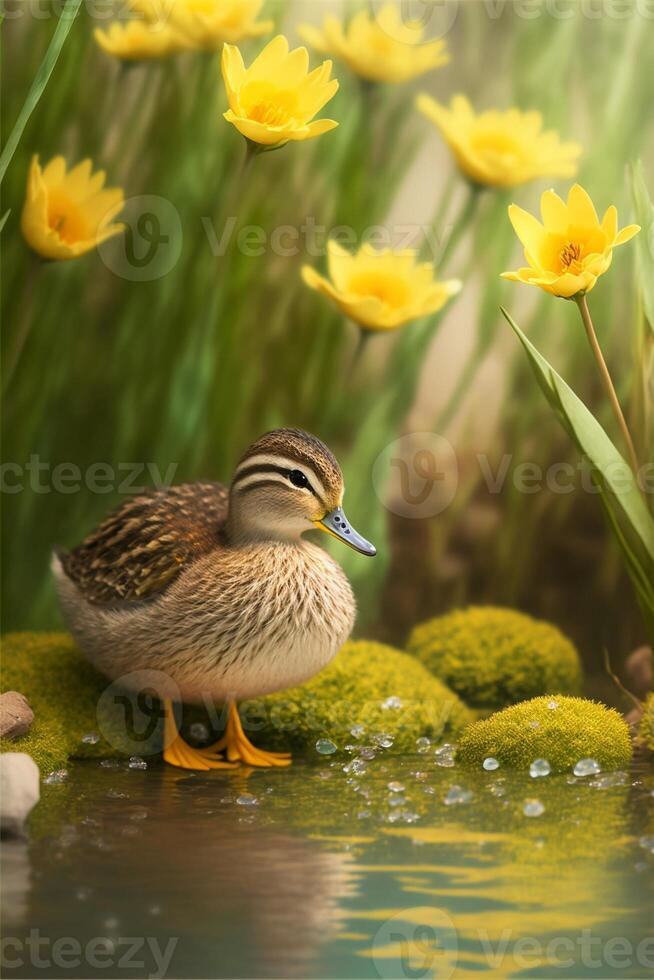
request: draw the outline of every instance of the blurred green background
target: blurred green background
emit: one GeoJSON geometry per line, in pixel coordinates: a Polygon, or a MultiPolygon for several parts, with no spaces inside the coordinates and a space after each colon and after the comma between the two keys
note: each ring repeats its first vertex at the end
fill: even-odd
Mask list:
{"type": "MultiPolygon", "coordinates": [[[[584,145],[579,178],[601,210],[615,202],[623,225],[632,217],[626,166],[641,157],[649,177],[654,153],[651,98],[654,30],[637,3],[620,7],[560,2],[558,6],[465,2],[446,13],[451,64],[409,84],[371,88],[336,62],[341,91],[322,113],[341,122],[333,133],[259,157],[241,181],[242,139],[222,118],[225,101],[217,54],[185,54],[157,63],[124,67],[97,48],[91,33],[98,22],[84,3],[8,169],[2,188],[2,211],[11,210],[1,234],[4,384],[3,461],[22,468],[7,470],[3,490],[3,629],[48,627],[60,622],[48,566],[53,545],[73,546],[120,499],[126,464],[149,464],[178,482],[201,477],[227,481],[239,454],[263,431],[282,424],[304,427],[322,437],[340,458],[346,478],[346,509],[354,525],[379,545],[374,563],[338,550],[360,600],[359,632],[401,641],[416,620],[456,605],[480,601],[514,605],[557,622],[577,641],[588,664],[600,669],[604,646],[616,662],[644,638],[641,620],[597,500],[584,491],[519,493],[510,477],[513,467],[526,460],[543,467],[578,457],[538,390],[523,352],[499,312],[501,302],[613,434],[613,425],[574,305],[498,279],[498,273],[519,263],[520,250],[505,213],[512,199],[533,212],[548,181],[481,195],[474,220],[447,256],[442,276],[462,278],[464,290],[441,315],[387,335],[374,335],[357,355],[357,329],[300,281],[305,261],[325,270],[309,229],[385,225],[394,239],[431,222],[445,243],[468,192],[437,132],[414,109],[415,92],[426,90],[441,100],[463,91],[477,108],[539,108],[548,125],[584,145]],[[89,155],[125,193],[133,233],[71,263],[38,263],[20,235],[20,215],[30,157],[36,152],[44,162],[62,152],[71,164],[89,155]],[[458,488],[452,502],[432,518],[411,518],[395,513],[393,490],[372,479],[374,461],[398,435],[432,430],[448,438],[458,458],[458,488]],[[53,490],[53,470],[63,462],[87,470],[103,462],[119,475],[103,492],[53,490]],[[258,225],[268,237],[262,255],[247,254],[232,241],[225,255],[211,249],[232,216],[238,228],[258,225]],[[495,471],[510,454],[509,476],[501,492],[489,493],[477,454],[495,471]],[[42,465],[39,489],[25,467],[35,456],[42,465]],[[298,230],[299,247],[284,233],[269,237],[284,225],[298,230]]],[[[625,247],[589,298],[604,351],[645,453],[642,401],[643,363],[633,247],[625,247]]],[[[2,142],[11,131],[57,23],[49,5],[20,2],[3,23],[2,142]]],[[[297,44],[299,22],[319,23],[326,12],[362,5],[269,0],[263,11],[297,44]]],[[[246,62],[265,41],[243,43],[246,62]]],[[[152,483],[152,471],[136,475],[136,484],[152,483]]],[[[570,181],[553,184],[564,195],[570,181]]]]}

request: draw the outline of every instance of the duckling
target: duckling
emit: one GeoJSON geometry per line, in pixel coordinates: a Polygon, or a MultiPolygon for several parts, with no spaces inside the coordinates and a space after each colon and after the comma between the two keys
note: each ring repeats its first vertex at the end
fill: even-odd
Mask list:
{"type": "Polygon", "coordinates": [[[343,476],[336,458],[318,438],[300,430],[287,428],[271,431],[255,441],[240,459],[229,486],[204,482],[159,488],[128,499],[79,545],[69,552],[57,551],[52,562],[64,620],[82,651],[97,668],[112,680],[145,670],[161,672],[168,679],[159,692],[164,704],[164,761],[180,768],[206,770],[230,767],[240,761],[253,766],[288,766],[290,755],[264,751],[251,744],[242,727],[236,702],[302,683],[325,667],[350,635],[355,616],[355,599],[342,567],[322,548],[303,539],[304,532],[318,527],[364,555],[375,556],[376,548],[353,529],[342,510],[343,476]],[[220,702],[227,705],[226,732],[216,744],[201,750],[183,741],[174,719],[173,700],[192,703],[220,702]]]}

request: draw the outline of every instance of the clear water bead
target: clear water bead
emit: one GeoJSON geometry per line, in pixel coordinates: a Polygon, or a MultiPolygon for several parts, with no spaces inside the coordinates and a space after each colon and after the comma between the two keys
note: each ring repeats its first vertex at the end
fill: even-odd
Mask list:
{"type": "Polygon", "coordinates": [[[596,775],[601,772],[601,768],[597,760],[590,758],[585,758],[578,761],[573,768],[573,774],[578,777],[584,777],[592,775],[596,775]]]}
{"type": "Polygon", "coordinates": [[[100,740],[100,735],[94,732],[90,732],[82,736],[81,741],[83,744],[94,745],[98,744],[100,740]]]}
{"type": "Polygon", "coordinates": [[[250,807],[259,805],[259,801],[254,795],[245,793],[238,796],[236,800],[237,805],[242,806],[246,806],[250,807]]]}
{"type": "Polygon", "coordinates": [[[43,781],[46,784],[51,785],[64,783],[68,777],[68,771],[65,769],[61,769],[53,771],[47,775],[43,781]]]}
{"type": "Polygon", "coordinates": [[[115,769],[119,768],[120,764],[117,759],[104,759],[100,761],[100,767],[107,769],[115,769]]]}
{"type": "Polygon", "coordinates": [[[544,777],[549,775],[551,772],[551,766],[547,759],[539,758],[530,763],[529,773],[532,778],[544,777]]]}
{"type": "Polygon", "coordinates": [[[434,757],[436,764],[440,767],[453,767],[455,763],[455,746],[449,743],[445,743],[435,750],[434,757]]]}
{"type": "Polygon", "coordinates": [[[399,710],[402,706],[402,702],[400,697],[393,695],[384,700],[381,704],[381,709],[385,711],[388,710],[399,710]]]}
{"type": "Polygon", "coordinates": [[[482,764],[484,770],[489,772],[497,770],[500,766],[499,762],[496,758],[492,757],[487,757],[482,764]]]}
{"type": "Polygon", "coordinates": [[[468,803],[473,799],[474,795],[471,791],[463,788],[460,786],[456,785],[451,787],[444,798],[443,802],[447,805],[456,805],[468,803]]]}
{"type": "Polygon", "coordinates": [[[129,758],[128,768],[136,770],[146,770],[148,766],[147,762],[142,758],[137,756],[133,756],[129,758]]]}
{"type": "Polygon", "coordinates": [[[530,799],[525,801],[523,808],[523,814],[528,817],[540,817],[545,812],[545,808],[542,802],[537,799],[530,799]]]}
{"type": "Polygon", "coordinates": [[[319,738],[315,744],[315,748],[318,753],[322,755],[333,755],[337,750],[337,746],[333,741],[327,738],[319,738]]]}
{"type": "Polygon", "coordinates": [[[389,733],[380,733],[372,736],[372,740],[378,747],[383,748],[391,748],[394,743],[394,736],[389,733]]]}
{"type": "Polygon", "coordinates": [[[362,724],[358,724],[353,726],[350,730],[351,735],[356,738],[360,738],[365,732],[365,726],[362,724]]]}
{"type": "Polygon", "coordinates": [[[203,742],[208,740],[209,734],[208,726],[201,722],[195,722],[190,726],[189,731],[190,737],[197,742],[203,742]]]}
{"type": "Polygon", "coordinates": [[[416,740],[416,750],[420,753],[424,753],[428,752],[431,746],[431,743],[429,739],[425,737],[421,737],[416,740]]]}
{"type": "Polygon", "coordinates": [[[554,710],[558,709],[559,705],[559,702],[554,699],[553,699],[548,702],[547,707],[550,710],[554,710]]]}
{"type": "Polygon", "coordinates": [[[401,782],[396,781],[392,781],[387,784],[387,787],[391,793],[400,793],[404,791],[405,787],[401,782]]]}
{"type": "Polygon", "coordinates": [[[369,746],[365,746],[360,749],[359,753],[359,757],[367,761],[372,761],[376,756],[375,750],[369,746]]]}

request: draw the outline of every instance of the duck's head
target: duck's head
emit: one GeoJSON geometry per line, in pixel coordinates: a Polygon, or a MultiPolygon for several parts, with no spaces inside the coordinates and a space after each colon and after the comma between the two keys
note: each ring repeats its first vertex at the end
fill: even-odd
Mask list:
{"type": "Polygon", "coordinates": [[[342,473],[337,461],[327,446],[314,436],[297,429],[277,429],[266,434],[250,446],[237,465],[231,484],[228,528],[231,537],[241,540],[255,539],[296,540],[307,530],[318,528],[338,538],[360,553],[371,556],[376,554],[375,547],[355,531],[344,514],[342,504],[344,485],[342,473]]]}

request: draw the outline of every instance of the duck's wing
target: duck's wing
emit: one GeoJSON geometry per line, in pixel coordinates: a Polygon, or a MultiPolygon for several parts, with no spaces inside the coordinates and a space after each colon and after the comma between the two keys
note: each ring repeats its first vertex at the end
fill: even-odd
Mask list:
{"type": "Polygon", "coordinates": [[[87,600],[101,604],[150,598],[162,593],[192,561],[220,547],[228,509],[228,489],[220,483],[192,483],[149,491],[129,499],[114,511],[78,546],[69,552],[59,552],[58,556],[65,573],[77,586],[87,600]]]}

